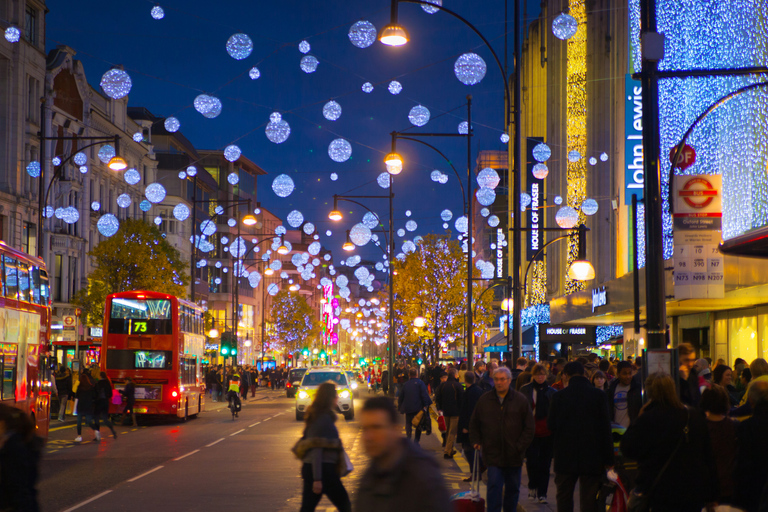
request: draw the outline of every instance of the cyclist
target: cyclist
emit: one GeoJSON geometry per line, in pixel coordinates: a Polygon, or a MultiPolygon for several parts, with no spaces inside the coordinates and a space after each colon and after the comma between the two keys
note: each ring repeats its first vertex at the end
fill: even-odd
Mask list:
{"type": "Polygon", "coordinates": [[[234,414],[236,417],[241,409],[240,392],[240,374],[235,373],[230,379],[229,387],[227,397],[229,404],[229,406],[233,411],[234,414]]]}

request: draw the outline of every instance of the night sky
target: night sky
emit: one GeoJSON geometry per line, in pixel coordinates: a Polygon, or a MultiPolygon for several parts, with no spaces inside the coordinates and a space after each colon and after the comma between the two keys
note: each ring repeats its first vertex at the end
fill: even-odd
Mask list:
{"type": "MultiPolygon", "coordinates": [[[[369,20],[378,30],[389,22],[389,0],[324,0],[317,2],[282,0],[276,2],[176,0],[161,2],[166,17],[158,21],[149,16],[154,3],[140,0],[80,0],[76,2],[48,1],[47,49],[63,43],[75,49],[91,83],[97,87],[102,75],[114,65],[122,65],[132,78],[129,106],[144,106],[157,116],[175,116],[181,121],[181,131],[198,149],[222,149],[233,142],[269,174],[258,181],[258,200],[282,219],[295,208],[319,228],[322,243],[340,257],[344,231],[361,220],[365,210],[346,203],[340,225],[327,220],[333,194],[387,194],[375,181],[385,167],[382,160],[390,147],[390,131],[401,130],[457,133],[457,125],[466,119],[465,95],[473,95],[473,166],[479,149],[505,150],[499,138],[503,131],[503,81],[490,52],[469,28],[445,13],[428,14],[415,4],[400,4],[400,21],[410,33],[411,41],[405,47],[391,48],[377,42],[363,50],[352,45],[348,37],[349,27],[358,20],[369,20]],[[453,62],[464,52],[476,52],[486,61],[488,72],[481,83],[467,87],[454,76],[453,62]],[[255,47],[249,58],[238,61],[226,54],[226,39],[238,31],[250,35],[255,47]],[[263,130],[275,110],[292,126],[287,142],[277,145],[267,139],[263,130]],[[192,107],[193,99],[200,93],[215,95],[223,102],[222,114],[207,120],[192,107]],[[339,164],[328,158],[328,144],[340,136],[352,143],[352,159],[339,164]],[[320,63],[316,72],[308,75],[300,69],[299,41],[306,40],[320,63]],[[272,179],[283,172],[292,176],[297,188],[288,198],[279,198],[271,190],[272,179]],[[430,109],[431,121],[422,128],[412,126],[408,119],[409,110],[420,103],[430,109]],[[322,106],[332,98],[344,109],[339,121],[327,121],[322,114],[322,106]],[[397,97],[386,91],[389,81],[400,80],[404,89],[397,97]],[[256,65],[262,77],[252,81],[247,74],[256,65]],[[376,87],[369,95],[360,90],[365,81],[376,87]],[[327,229],[334,230],[330,240],[324,235],[327,229]],[[329,178],[334,171],[340,178],[334,182],[329,178]]],[[[419,227],[404,238],[443,231],[440,212],[448,207],[455,215],[449,227],[462,211],[461,191],[454,174],[438,155],[411,142],[401,141],[397,146],[406,163],[395,184],[395,230],[405,227],[407,209],[419,227]],[[434,168],[450,175],[445,185],[433,182],[429,175],[434,168]]],[[[504,0],[446,0],[445,5],[471,21],[488,39],[504,63],[504,0]]],[[[466,172],[466,144],[463,138],[428,139],[450,158],[463,177],[466,172]]],[[[361,200],[378,213],[386,228],[387,204],[385,200],[361,200]]],[[[356,251],[365,258],[381,258],[380,250],[367,246],[356,251]]],[[[512,4],[510,0],[509,63],[512,67],[512,4]]],[[[538,1],[532,1],[526,18],[538,17],[538,1]]],[[[397,237],[397,252],[404,239],[397,237]]]]}

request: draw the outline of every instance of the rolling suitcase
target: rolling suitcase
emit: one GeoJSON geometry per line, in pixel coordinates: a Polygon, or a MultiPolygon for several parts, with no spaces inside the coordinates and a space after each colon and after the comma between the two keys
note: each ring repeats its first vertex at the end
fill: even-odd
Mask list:
{"type": "Polygon", "coordinates": [[[456,494],[451,497],[454,512],[485,512],[485,502],[480,493],[480,473],[479,468],[480,464],[479,457],[479,450],[475,450],[473,469],[470,490],[456,494]]]}

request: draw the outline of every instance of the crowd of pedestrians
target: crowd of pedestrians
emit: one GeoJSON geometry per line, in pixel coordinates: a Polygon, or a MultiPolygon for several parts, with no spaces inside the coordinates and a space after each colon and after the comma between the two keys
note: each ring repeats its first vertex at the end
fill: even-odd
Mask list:
{"type": "Polygon", "coordinates": [[[288,376],[289,368],[281,367],[266,368],[260,371],[256,366],[246,365],[239,366],[223,365],[212,365],[202,369],[205,376],[205,387],[213,402],[225,400],[232,379],[237,375],[239,382],[239,393],[241,400],[247,400],[249,391],[251,397],[255,397],[256,389],[261,387],[276,390],[285,388],[288,376]]]}

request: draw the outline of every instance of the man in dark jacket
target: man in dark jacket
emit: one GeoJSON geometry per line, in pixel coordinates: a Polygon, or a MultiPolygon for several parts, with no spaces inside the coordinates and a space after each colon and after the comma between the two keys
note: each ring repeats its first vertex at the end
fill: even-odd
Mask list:
{"type": "MultiPolygon", "coordinates": [[[[398,396],[398,410],[405,415],[406,436],[410,441],[412,432],[412,422],[414,418],[420,411],[424,411],[432,402],[428,394],[427,388],[423,381],[417,378],[417,368],[410,368],[409,373],[410,379],[404,383],[399,395],[398,396]]],[[[421,435],[421,423],[415,430],[415,441],[418,445],[421,435]]],[[[428,414],[425,410],[424,414],[428,414]]]]}
{"type": "Polygon", "coordinates": [[[750,512],[757,511],[760,505],[760,497],[762,489],[768,482],[768,437],[766,433],[768,429],[768,383],[755,381],[749,388],[748,399],[754,410],[752,417],[742,422],[738,428],[739,450],[736,458],[735,479],[736,489],[734,495],[735,503],[750,512]]]}
{"type": "Polygon", "coordinates": [[[371,461],[361,478],[356,496],[354,510],[369,512],[445,512],[453,509],[449,497],[440,469],[432,456],[422,451],[418,446],[403,438],[398,423],[398,415],[391,398],[383,396],[378,396],[366,400],[360,415],[360,421],[364,447],[371,461]]]}
{"type": "Polygon", "coordinates": [[[55,376],[56,386],[59,403],[58,421],[62,422],[65,420],[67,403],[69,398],[72,397],[72,374],[70,369],[63,364],[59,365],[59,371],[55,376]]]}
{"type": "Polygon", "coordinates": [[[632,374],[632,363],[625,361],[620,361],[617,366],[617,377],[610,382],[607,392],[609,411],[609,417],[612,422],[621,425],[626,428],[636,419],[642,406],[641,382],[639,378],[635,379],[632,374]]]}
{"type": "Polygon", "coordinates": [[[699,388],[698,375],[694,365],[696,360],[695,349],[690,343],[682,343],[678,346],[679,368],[679,381],[680,399],[686,405],[697,408],[701,398],[701,394],[699,388]]]}
{"type": "MultiPolygon", "coordinates": [[[[458,427],[457,442],[461,444],[469,465],[471,474],[474,468],[474,462],[475,450],[470,441],[469,436],[469,426],[470,420],[479,399],[485,393],[476,382],[476,374],[471,371],[467,371],[464,375],[464,380],[467,386],[464,395],[460,410],[458,427]]],[[[471,481],[471,475],[463,480],[466,481],[471,481]]]]}
{"type": "Polygon", "coordinates": [[[511,388],[511,372],[507,367],[497,368],[493,375],[495,386],[493,390],[482,395],[479,399],[470,420],[469,434],[471,443],[475,449],[482,450],[483,461],[488,467],[487,512],[501,512],[502,508],[506,512],[515,512],[517,508],[522,466],[525,452],[534,437],[534,420],[528,400],[520,393],[511,388]]]}
{"type": "Polygon", "coordinates": [[[464,392],[463,388],[456,379],[457,371],[453,368],[449,368],[447,372],[448,379],[439,386],[435,394],[435,400],[438,410],[442,412],[445,418],[446,428],[446,440],[445,444],[444,459],[451,459],[455,453],[453,449],[457,434],[460,410],[462,399],[464,392]]]}
{"type": "Polygon", "coordinates": [[[555,481],[557,489],[557,512],[572,512],[574,508],[573,494],[577,480],[580,484],[580,511],[585,512],[598,512],[597,495],[602,483],[602,477],[607,467],[613,466],[613,452],[612,435],[606,394],[593,386],[585,376],[583,366],[577,362],[569,362],[563,370],[564,389],[554,394],[551,401],[547,423],[549,429],[554,434],[554,457],[555,481]]]}

